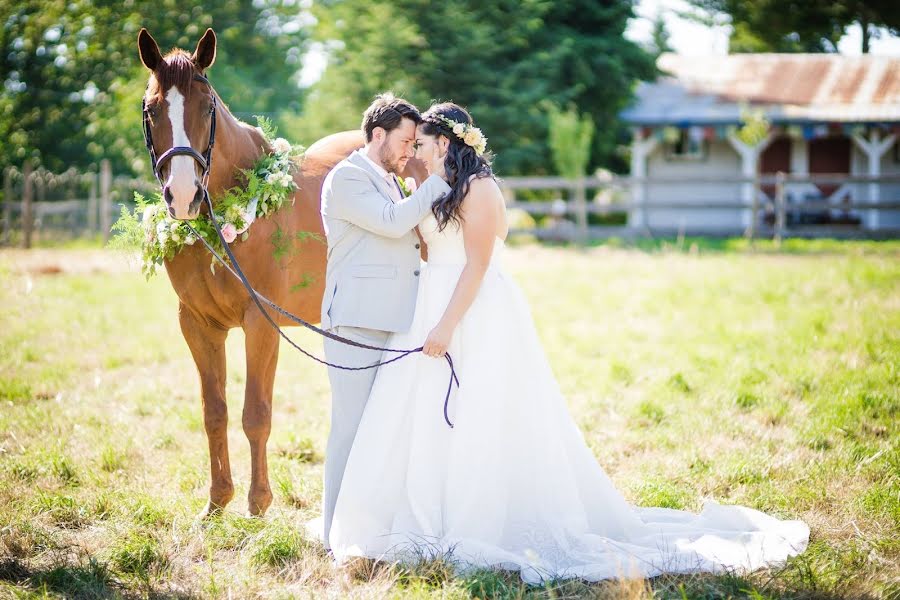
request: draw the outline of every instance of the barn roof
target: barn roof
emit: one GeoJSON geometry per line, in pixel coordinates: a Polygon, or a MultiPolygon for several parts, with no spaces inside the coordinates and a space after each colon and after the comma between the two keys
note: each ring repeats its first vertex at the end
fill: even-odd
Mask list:
{"type": "Polygon", "coordinates": [[[638,125],[732,124],[740,122],[741,105],[763,109],[770,122],[785,123],[830,122],[849,122],[892,123],[900,122],[900,58],[873,55],[849,56],[834,54],[735,54],[723,56],[691,57],[668,53],[660,56],[656,64],[664,74],[655,82],[639,84],[633,105],[621,113],[625,122],[638,125]]]}

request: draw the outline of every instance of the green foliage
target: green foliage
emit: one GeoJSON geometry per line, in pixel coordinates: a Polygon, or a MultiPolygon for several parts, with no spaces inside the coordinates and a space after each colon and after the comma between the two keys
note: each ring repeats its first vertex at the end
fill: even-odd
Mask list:
{"type": "Polygon", "coordinates": [[[725,16],[732,25],[732,32],[729,45],[729,52],[836,52],[838,42],[851,24],[859,24],[863,30],[862,51],[867,53],[871,27],[886,27],[896,36],[900,31],[900,9],[896,3],[888,0],[831,0],[827,2],[793,2],[788,5],[778,0],[765,0],[753,2],[742,0],[690,0],[690,3],[716,16],[725,16]]]}
{"type": "Polygon", "coordinates": [[[586,168],[590,157],[591,143],[594,132],[594,125],[589,114],[579,115],[573,104],[565,111],[550,103],[547,110],[548,115],[549,141],[554,165],[558,174],[569,179],[576,179],[586,176],[586,168]]]}
{"type": "MultiPolygon", "coordinates": [[[[142,251],[142,271],[148,280],[166,260],[170,260],[186,245],[197,243],[197,234],[227,260],[222,243],[212,221],[202,215],[190,221],[172,219],[165,210],[161,194],[157,192],[149,202],[140,193],[135,193],[135,208],[133,213],[123,206],[119,220],[111,227],[115,234],[109,247],[120,249],[140,247],[142,251]]],[[[223,234],[230,243],[229,235],[241,235],[241,240],[246,240],[250,234],[249,227],[255,219],[268,216],[278,210],[296,187],[292,174],[296,166],[292,156],[300,150],[281,138],[273,139],[274,153],[260,156],[253,168],[240,171],[246,183],[243,187],[237,186],[226,191],[217,198],[213,210],[223,234]]],[[[268,120],[262,119],[267,131],[274,135],[274,128],[268,120]]],[[[211,257],[210,269],[214,272],[218,259],[211,257]]]]}
{"type": "Polygon", "coordinates": [[[742,142],[750,146],[755,146],[763,141],[769,133],[770,125],[762,109],[753,110],[745,106],[741,108],[741,116],[742,126],[737,130],[736,135],[742,142]]]}
{"type": "Polygon", "coordinates": [[[186,4],[170,0],[135,0],[128,2],[73,2],[65,0],[7,0],[0,3],[0,138],[0,168],[32,157],[54,172],[73,166],[84,167],[100,158],[112,159],[114,172],[148,173],[149,162],[141,140],[140,101],[149,74],[139,60],[136,41],[139,29],[144,26],[155,36],[163,52],[174,45],[191,52],[205,29],[211,26],[218,35],[217,62],[208,72],[215,86],[235,114],[243,119],[260,112],[277,120],[285,111],[299,112],[304,97],[296,85],[301,56],[308,36],[294,1],[276,0],[260,3],[243,0],[210,0],[186,4]]]}
{"type": "Polygon", "coordinates": [[[490,150],[496,154],[495,166],[500,174],[549,173],[548,118],[541,105],[545,100],[560,106],[574,105],[579,113],[587,113],[595,123],[610,123],[594,137],[589,166],[613,162],[620,133],[617,114],[630,99],[635,79],[654,77],[653,57],[621,35],[633,13],[632,2],[621,0],[600,3],[583,0],[503,0],[492,2],[457,0],[446,2],[350,0],[315,4],[313,10],[320,23],[315,36],[328,50],[329,62],[321,80],[311,88],[304,116],[292,125],[299,139],[307,142],[339,129],[359,128],[360,116],[375,94],[390,89],[424,109],[434,100],[452,100],[466,106],[490,142],[490,150]]]}

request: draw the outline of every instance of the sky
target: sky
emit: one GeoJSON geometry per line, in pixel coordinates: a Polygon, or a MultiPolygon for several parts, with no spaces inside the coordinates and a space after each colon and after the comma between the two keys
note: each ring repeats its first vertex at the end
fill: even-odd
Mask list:
{"type": "MultiPolygon", "coordinates": [[[[650,40],[653,20],[657,14],[662,13],[670,36],[669,43],[678,54],[689,55],[727,54],[729,28],[725,26],[709,28],[678,16],[677,12],[689,12],[691,7],[685,0],[640,0],[635,10],[638,18],[630,20],[625,36],[634,41],[644,42],[650,40]]],[[[900,38],[891,36],[885,31],[880,39],[871,40],[870,54],[900,56],[900,38]]],[[[853,25],[839,42],[838,49],[841,54],[852,55],[861,55],[861,28],[853,25]]]]}

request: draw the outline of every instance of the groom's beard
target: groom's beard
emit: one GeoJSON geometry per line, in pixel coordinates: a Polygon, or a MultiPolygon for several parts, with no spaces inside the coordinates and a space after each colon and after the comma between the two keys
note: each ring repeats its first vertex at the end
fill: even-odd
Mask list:
{"type": "Polygon", "coordinates": [[[379,152],[379,159],[385,170],[391,173],[399,174],[403,169],[404,164],[401,162],[402,158],[389,153],[390,151],[382,146],[379,152]]]}

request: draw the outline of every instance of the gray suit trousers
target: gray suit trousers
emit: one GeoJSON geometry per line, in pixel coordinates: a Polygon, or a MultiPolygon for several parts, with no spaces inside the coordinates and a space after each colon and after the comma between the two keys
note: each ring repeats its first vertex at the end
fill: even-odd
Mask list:
{"type": "MultiPolygon", "coordinates": [[[[353,442],[375,378],[377,368],[355,371],[341,370],[329,366],[328,371],[332,395],[331,429],[327,444],[324,473],[323,508],[325,546],[330,549],[329,536],[335,508],[345,468],[353,442]]],[[[344,366],[356,367],[374,364],[380,361],[383,352],[354,347],[325,337],[324,342],[325,356],[328,362],[344,366]]],[[[385,331],[345,326],[339,326],[329,330],[342,337],[373,346],[384,347],[391,333],[385,331]]]]}

